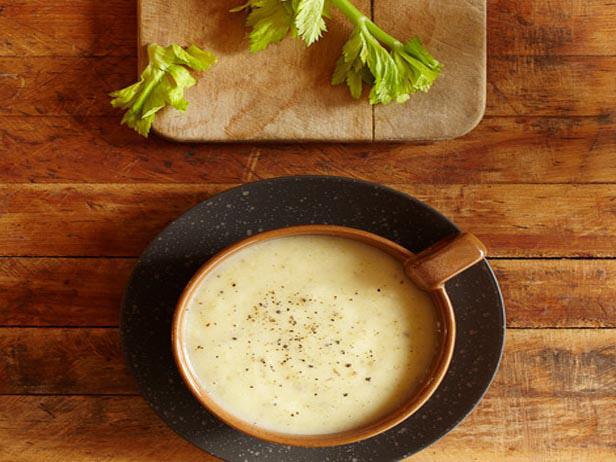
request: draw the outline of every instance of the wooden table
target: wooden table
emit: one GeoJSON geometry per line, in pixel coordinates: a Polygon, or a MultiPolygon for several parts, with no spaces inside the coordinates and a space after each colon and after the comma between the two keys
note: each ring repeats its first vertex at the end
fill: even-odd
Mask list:
{"type": "Polygon", "coordinates": [[[431,144],[345,145],[180,145],[153,138],[146,141],[119,125],[119,115],[110,108],[106,92],[133,82],[136,63],[135,1],[131,0],[0,0],[0,326],[0,461],[190,461],[213,460],[168,430],[139,395],[122,362],[117,330],[120,296],[132,266],[147,242],[171,219],[199,201],[234,184],[272,176],[302,173],[346,175],[389,184],[427,201],[487,243],[506,298],[509,328],[504,359],[496,380],[475,412],[446,437],[411,460],[416,461],[616,461],[616,309],[616,9],[612,0],[489,0],[489,79],[487,116],[476,130],[461,139],[431,144]]]}

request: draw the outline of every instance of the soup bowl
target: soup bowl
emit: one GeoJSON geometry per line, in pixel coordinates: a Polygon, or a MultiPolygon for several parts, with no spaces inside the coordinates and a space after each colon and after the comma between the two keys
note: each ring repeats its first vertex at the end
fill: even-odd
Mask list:
{"type": "Polygon", "coordinates": [[[272,230],[251,236],[228,247],[209,260],[197,271],[184,290],[177,304],[172,325],[172,348],[177,366],[182,377],[191,392],[204,407],[228,425],[252,436],[271,442],[288,445],[310,447],[320,447],[347,444],[363,440],[384,432],[407,418],[415,412],[433,395],[446,373],[452,357],[455,342],[456,326],[453,308],[444,285],[451,278],[483,259],[487,250],[473,234],[463,233],[448,237],[416,255],[392,241],[372,233],[353,228],[328,225],[305,225],[272,230]],[[408,394],[394,410],[370,422],[351,429],[335,433],[309,434],[283,433],[267,429],[242,419],[217,402],[206,389],[190,365],[185,348],[185,318],[190,302],[209,274],[230,257],[255,244],[293,236],[329,236],[357,241],[385,252],[401,264],[407,277],[420,289],[428,293],[437,312],[440,327],[438,348],[420,386],[408,394]]]}

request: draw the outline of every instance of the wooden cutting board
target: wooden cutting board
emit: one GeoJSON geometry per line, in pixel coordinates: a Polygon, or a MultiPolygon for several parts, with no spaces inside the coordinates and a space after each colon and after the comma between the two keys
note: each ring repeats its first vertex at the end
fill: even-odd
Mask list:
{"type": "Polygon", "coordinates": [[[139,0],[139,27],[140,69],[144,66],[145,46],[150,43],[187,45],[193,43],[212,51],[220,58],[218,64],[204,75],[187,94],[190,105],[187,111],[163,110],[155,121],[154,129],[159,135],[178,141],[205,142],[210,141],[289,140],[373,141],[396,140],[431,140],[452,138],[465,134],[481,120],[485,106],[486,72],[486,0],[371,0],[357,0],[356,5],[366,12],[373,11],[374,20],[386,30],[403,41],[417,34],[445,67],[441,76],[428,94],[415,94],[408,103],[371,107],[365,94],[361,100],[353,100],[344,86],[332,87],[329,83],[335,63],[351,29],[348,22],[336,14],[329,23],[327,35],[308,49],[300,40],[288,39],[257,54],[248,52],[244,13],[231,14],[227,11],[244,0],[139,0]]]}

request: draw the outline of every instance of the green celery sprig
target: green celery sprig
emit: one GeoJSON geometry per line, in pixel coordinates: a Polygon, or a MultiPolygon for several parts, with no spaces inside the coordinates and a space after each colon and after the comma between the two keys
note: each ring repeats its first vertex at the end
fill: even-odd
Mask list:
{"type": "Polygon", "coordinates": [[[252,29],[249,35],[250,47],[251,52],[262,51],[270,45],[281,41],[288,35],[295,37],[300,37],[309,45],[317,41],[327,29],[324,18],[328,16],[327,7],[327,0],[248,0],[245,4],[230,10],[232,12],[237,12],[245,10],[249,10],[247,18],[247,26],[252,29]]]}
{"type": "Polygon", "coordinates": [[[372,86],[369,99],[371,104],[386,104],[393,101],[398,102],[407,101],[413,93],[420,91],[427,92],[440,74],[442,66],[425,48],[419,38],[415,37],[404,43],[389,35],[363,13],[355,7],[351,0],[250,0],[243,6],[233,11],[249,8],[247,23],[251,30],[249,35],[251,52],[261,51],[272,44],[280,41],[289,34],[301,37],[309,46],[317,41],[326,30],[325,18],[331,5],[336,8],[355,25],[350,38],[344,46],[341,56],[337,62],[332,79],[334,85],[346,83],[353,98],[361,97],[364,83],[372,86]]]}
{"type": "Polygon", "coordinates": [[[400,103],[407,101],[413,93],[420,91],[427,92],[439,75],[442,66],[428,53],[418,38],[413,38],[404,44],[394,39],[390,43],[381,41],[371,30],[370,25],[366,20],[360,20],[348,42],[344,45],[342,55],[337,62],[332,81],[334,85],[346,83],[353,97],[358,99],[362,93],[362,82],[372,85],[369,97],[371,104],[386,104],[393,101],[400,103]]]}
{"type": "Polygon", "coordinates": [[[184,48],[175,44],[164,47],[157,44],[150,44],[147,49],[149,62],[142,73],[138,82],[125,88],[110,93],[112,106],[126,110],[121,122],[132,128],[143,136],[147,137],[151,128],[156,113],[167,105],[182,111],[186,110],[189,103],[184,97],[184,91],[196,84],[196,80],[191,74],[189,70],[202,71],[206,70],[214,64],[217,59],[213,54],[194,45],[184,48]]]}

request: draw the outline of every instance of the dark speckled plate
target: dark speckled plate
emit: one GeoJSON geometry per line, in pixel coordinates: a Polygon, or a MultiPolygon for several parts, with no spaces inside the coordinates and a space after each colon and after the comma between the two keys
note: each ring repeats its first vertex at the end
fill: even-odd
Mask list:
{"type": "Polygon", "coordinates": [[[172,313],[180,293],[192,275],[204,262],[221,249],[251,234],[286,226],[319,223],[356,227],[384,236],[417,253],[458,230],[442,215],[414,198],[379,185],[345,178],[300,176],[279,178],[249,184],[227,191],[197,205],[167,227],[146,249],[136,267],[126,291],[121,315],[121,333],[126,358],[143,394],[163,420],[179,434],[202,449],[227,461],[299,461],[382,462],[399,460],[420,450],[442,437],[464,418],[480,400],[498,367],[503,344],[505,323],[503,302],[496,280],[487,262],[478,263],[450,281],[446,286],[456,313],[458,334],[454,354],[449,371],[435,394],[416,414],[392,429],[376,437],[350,445],[326,448],[300,448],[267,443],[231,429],[204,410],[184,385],[173,361],[170,338],[172,313]]]}

